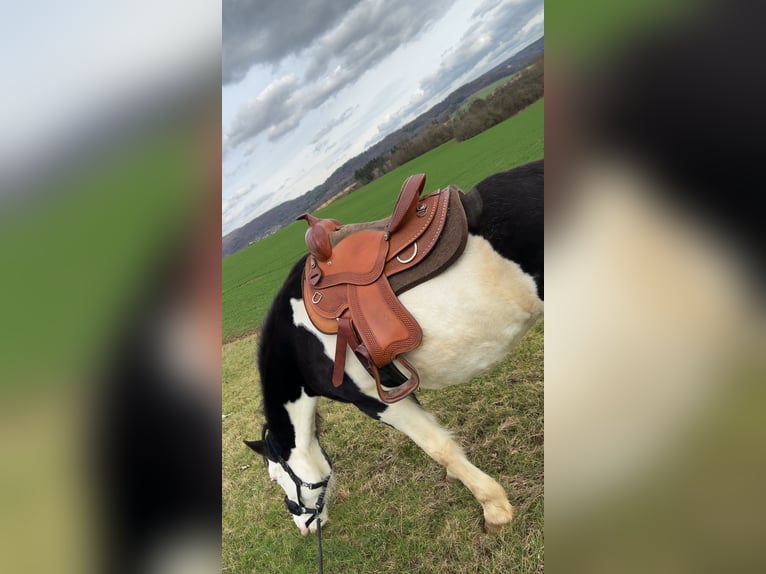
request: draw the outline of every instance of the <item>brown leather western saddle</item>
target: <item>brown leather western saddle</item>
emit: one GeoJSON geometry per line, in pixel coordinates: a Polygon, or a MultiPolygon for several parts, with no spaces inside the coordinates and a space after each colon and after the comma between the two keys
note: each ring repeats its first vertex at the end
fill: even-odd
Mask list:
{"type": "Polygon", "coordinates": [[[418,347],[422,337],[422,331],[416,320],[398,299],[397,295],[438,274],[458,258],[463,251],[467,238],[466,217],[460,201],[460,192],[454,185],[420,198],[426,179],[424,173],[409,177],[404,183],[390,218],[367,223],[344,225],[333,219],[319,219],[307,213],[299,217],[310,224],[305,239],[310,252],[304,272],[303,292],[304,304],[313,323],[321,332],[338,335],[332,380],[336,388],[342,384],[348,345],[368,372],[374,377],[381,400],[389,404],[402,399],[419,387],[419,374],[401,355],[418,347]],[[409,372],[407,380],[396,387],[383,388],[379,370],[390,365],[395,360],[409,372]]]}

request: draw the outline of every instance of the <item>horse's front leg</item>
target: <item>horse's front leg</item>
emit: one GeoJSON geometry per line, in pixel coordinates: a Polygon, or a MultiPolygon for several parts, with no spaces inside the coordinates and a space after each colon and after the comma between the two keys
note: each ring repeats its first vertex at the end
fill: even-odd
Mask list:
{"type": "Polygon", "coordinates": [[[390,405],[379,415],[381,420],[407,435],[433,459],[446,467],[447,478],[460,480],[473,494],[483,507],[486,531],[493,532],[512,521],[513,515],[513,507],[509,502],[504,489],[493,479],[470,463],[466,458],[461,447],[453,440],[449,432],[438,424],[433,416],[427,412],[410,396],[404,400],[390,405]]]}

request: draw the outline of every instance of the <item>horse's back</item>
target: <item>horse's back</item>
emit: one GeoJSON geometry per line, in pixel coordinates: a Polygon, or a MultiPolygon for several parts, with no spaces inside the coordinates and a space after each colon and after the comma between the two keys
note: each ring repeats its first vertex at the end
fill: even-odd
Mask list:
{"type": "MultiPolygon", "coordinates": [[[[400,295],[400,299],[423,330],[423,343],[405,356],[420,371],[423,388],[438,388],[464,382],[501,360],[542,313],[542,235],[543,165],[542,160],[492,175],[478,183],[465,198],[478,198],[480,210],[469,224],[469,240],[463,255],[443,273],[400,295]]],[[[294,267],[276,298],[261,331],[259,361],[262,383],[283,387],[278,393],[282,401],[293,400],[297,384],[306,385],[318,394],[352,402],[370,399],[365,396],[369,382],[364,373],[354,377],[356,362],[352,355],[345,371],[360,385],[359,389],[345,385],[335,389],[330,382],[335,350],[335,337],[320,333],[306,316],[300,283],[305,258],[294,267]]]]}
{"type": "Polygon", "coordinates": [[[539,297],[543,299],[544,291],[543,287],[544,207],[544,160],[539,160],[491,175],[474,186],[463,199],[469,226],[469,233],[484,237],[501,256],[516,263],[535,280],[539,297]]]}

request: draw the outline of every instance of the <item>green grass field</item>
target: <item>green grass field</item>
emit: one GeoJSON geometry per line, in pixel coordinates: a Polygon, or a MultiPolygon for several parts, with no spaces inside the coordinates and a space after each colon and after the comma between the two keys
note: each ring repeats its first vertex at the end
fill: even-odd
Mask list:
{"type": "MultiPolygon", "coordinates": [[[[445,481],[445,471],[405,436],[369,418],[351,406],[321,399],[320,439],[333,460],[337,483],[329,501],[330,523],[323,530],[325,572],[332,573],[535,573],[544,571],[543,347],[543,321],[529,331],[509,359],[492,371],[467,384],[445,390],[418,392],[419,401],[461,442],[470,461],[501,483],[517,510],[513,524],[496,535],[484,534],[481,506],[462,484],[445,481]]],[[[263,419],[258,374],[254,361],[257,328],[290,267],[306,251],[303,241],[305,223],[298,222],[223,261],[223,330],[226,343],[223,348],[222,513],[223,572],[308,573],[317,571],[316,536],[301,537],[284,506],[280,487],[268,481],[263,464],[241,441],[259,437],[263,419]]],[[[543,104],[542,100],[507,121],[463,143],[448,142],[320,211],[348,223],[383,217],[390,213],[403,179],[412,173],[426,172],[428,191],[452,183],[466,190],[489,174],[543,157],[543,104]]]]}
{"type": "MultiPolygon", "coordinates": [[[[419,401],[462,443],[470,461],[500,482],[517,510],[513,524],[498,534],[484,534],[481,506],[461,483],[446,481],[444,470],[404,435],[362,414],[352,406],[321,399],[319,409],[322,416],[320,440],[332,459],[337,483],[329,504],[330,523],[323,530],[324,564],[326,573],[426,573],[451,574],[480,572],[501,574],[543,572],[544,549],[543,448],[543,328],[541,321],[527,334],[508,361],[474,382],[444,390],[418,392],[419,401]]],[[[223,571],[268,574],[317,572],[317,537],[302,537],[285,509],[280,488],[269,481],[261,460],[242,444],[242,440],[260,437],[261,415],[258,376],[253,364],[255,335],[225,345],[223,363],[223,459],[222,463],[223,529],[223,571]]]]}
{"type": "MultiPolygon", "coordinates": [[[[483,178],[493,173],[543,157],[544,151],[544,101],[540,100],[515,116],[465,142],[451,141],[411,161],[318,212],[321,216],[334,217],[346,223],[377,219],[389,215],[404,179],[413,173],[425,173],[427,177],[426,191],[454,184],[466,191],[483,178]]],[[[303,238],[307,224],[301,221],[293,224],[243,250],[223,260],[222,285],[223,340],[228,341],[255,332],[290,268],[306,251],[303,238]]]]}

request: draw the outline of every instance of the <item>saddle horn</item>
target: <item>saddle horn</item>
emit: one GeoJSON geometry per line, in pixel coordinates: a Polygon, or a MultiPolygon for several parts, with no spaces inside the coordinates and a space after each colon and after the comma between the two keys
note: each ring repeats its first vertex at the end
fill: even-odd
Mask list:
{"type": "Polygon", "coordinates": [[[341,223],[337,220],[333,219],[324,219],[318,218],[308,213],[304,213],[295,220],[305,219],[310,227],[306,232],[305,237],[305,241],[310,252],[316,259],[323,262],[328,260],[332,253],[332,246],[329,235],[331,232],[335,231],[341,227],[341,223]]]}

